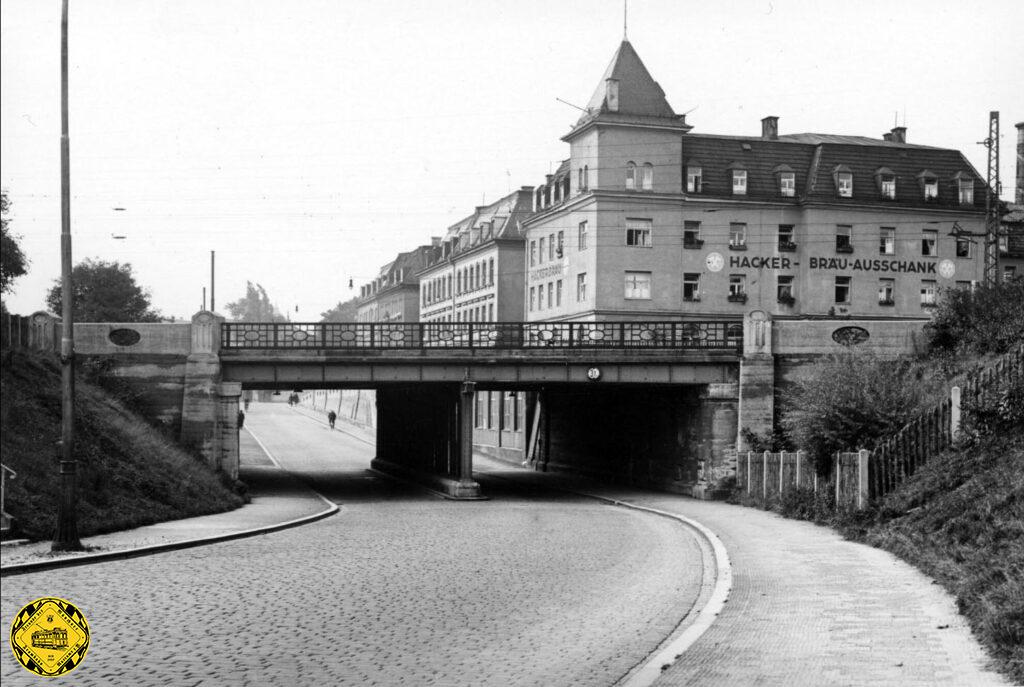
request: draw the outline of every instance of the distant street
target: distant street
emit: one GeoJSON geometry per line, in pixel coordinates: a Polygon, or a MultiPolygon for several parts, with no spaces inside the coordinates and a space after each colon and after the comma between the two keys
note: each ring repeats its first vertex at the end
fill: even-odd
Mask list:
{"type": "MultiPolygon", "coordinates": [[[[524,685],[612,684],[656,648],[693,604],[700,584],[700,551],[689,530],[668,520],[567,495],[529,489],[526,483],[480,474],[489,502],[453,502],[377,479],[365,472],[374,451],[370,445],[281,404],[252,404],[245,423],[280,463],[343,508],[339,514],[317,523],[264,536],[137,559],[7,578],[2,593],[4,622],[22,603],[42,595],[62,596],[81,606],[93,626],[93,649],[70,680],[80,685],[298,685],[363,684],[524,685]]],[[[4,651],[3,684],[39,684],[4,651]]]]}

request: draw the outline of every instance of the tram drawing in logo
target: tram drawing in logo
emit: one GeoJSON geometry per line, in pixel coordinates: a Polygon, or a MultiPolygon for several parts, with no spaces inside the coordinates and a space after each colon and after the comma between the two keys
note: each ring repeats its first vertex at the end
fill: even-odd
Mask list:
{"type": "Polygon", "coordinates": [[[31,645],[36,648],[51,649],[66,649],[68,646],[68,634],[66,629],[58,627],[48,630],[38,630],[33,632],[31,636],[31,645]]]}

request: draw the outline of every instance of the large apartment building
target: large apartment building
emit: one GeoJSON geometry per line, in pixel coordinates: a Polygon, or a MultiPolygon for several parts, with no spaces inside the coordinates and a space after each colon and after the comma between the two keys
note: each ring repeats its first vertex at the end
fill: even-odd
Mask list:
{"type": "Polygon", "coordinates": [[[755,308],[777,317],[831,315],[925,318],[939,288],[969,285],[983,277],[983,254],[968,235],[984,231],[984,182],[959,151],[908,143],[903,126],[877,138],[815,133],[780,135],[778,117],[763,118],[759,136],[693,134],[683,115],[677,115],[629,42],[623,41],[577,124],[561,139],[570,144],[570,158],[534,192],[535,214],[524,222],[527,242],[527,276],[523,286],[528,320],[737,318],[755,308]]]}

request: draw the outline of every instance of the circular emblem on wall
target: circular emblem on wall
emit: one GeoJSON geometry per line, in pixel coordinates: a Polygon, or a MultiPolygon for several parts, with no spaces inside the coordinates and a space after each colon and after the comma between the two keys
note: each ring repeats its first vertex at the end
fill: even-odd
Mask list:
{"type": "Polygon", "coordinates": [[[594,381],[598,381],[601,377],[601,370],[597,367],[590,367],[587,371],[587,376],[589,380],[594,381]]]}
{"type": "Polygon", "coordinates": [[[947,279],[952,278],[955,274],[956,268],[954,262],[948,259],[940,261],[937,269],[940,276],[947,279]]]}
{"type": "Polygon", "coordinates": [[[724,266],[724,257],[719,253],[713,252],[706,255],[706,266],[709,271],[713,272],[717,272],[722,270],[724,266]]]}
{"type": "Polygon", "coordinates": [[[108,335],[108,339],[117,346],[131,346],[137,344],[141,339],[141,334],[137,331],[133,329],[123,328],[119,328],[111,331],[108,335]]]}
{"type": "Polygon", "coordinates": [[[52,677],[66,673],[78,667],[84,659],[90,644],[90,630],[87,620],[78,608],[66,600],[54,597],[41,597],[27,604],[17,613],[11,625],[10,644],[15,657],[24,668],[40,676],[52,677]]]}
{"type": "Polygon", "coordinates": [[[833,341],[845,346],[851,346],[863,343],[869,339],[870,333],[864,328],[852,326],[838,328],[832,332],[833,341]]]}

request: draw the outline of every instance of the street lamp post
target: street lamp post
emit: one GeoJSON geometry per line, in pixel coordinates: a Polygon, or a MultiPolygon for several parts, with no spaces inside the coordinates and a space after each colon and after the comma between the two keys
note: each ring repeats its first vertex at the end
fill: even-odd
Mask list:
{"type": "Polygon", "coordinates": [[[62,431],[60,444],[60,468],[61,496],[58,504],[57,525],[52,546],[53,551],[82,550],[77,528],[77,490],[76,479],[77,467],[74,451],[74,356],[72,267],[71,263],[69,142],[68,109],[68,0],[62,0],[61,41],[61,207],[62,325],[61,352],[62,382],[62,431]]]}

